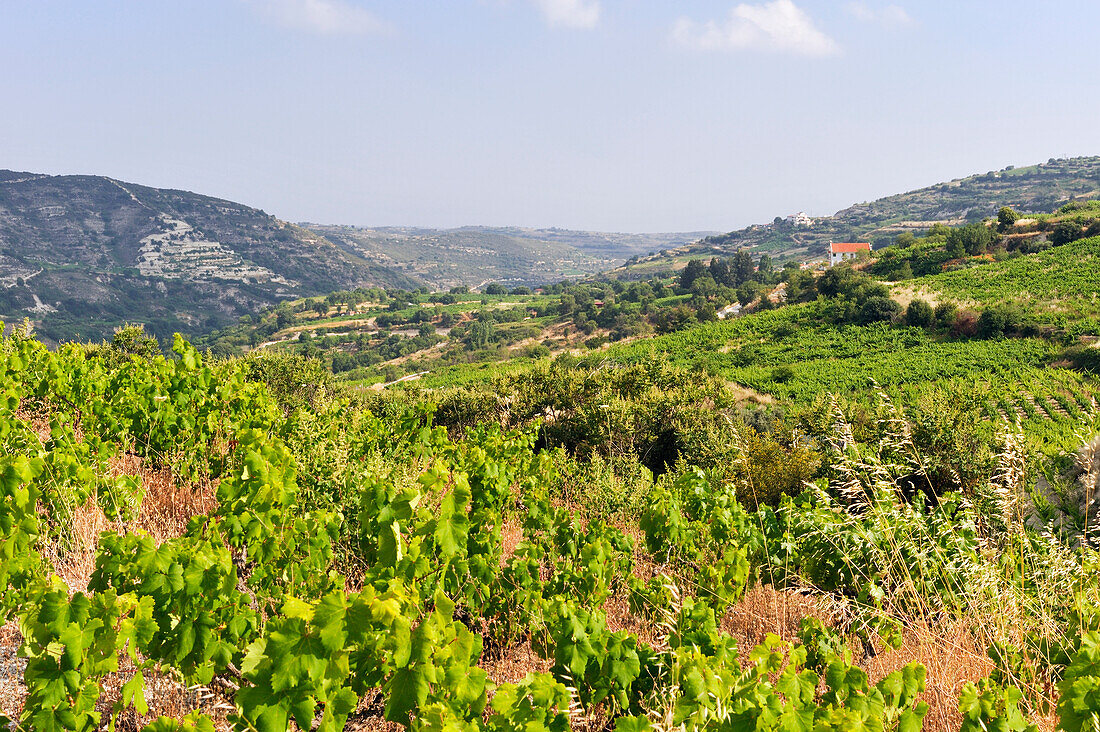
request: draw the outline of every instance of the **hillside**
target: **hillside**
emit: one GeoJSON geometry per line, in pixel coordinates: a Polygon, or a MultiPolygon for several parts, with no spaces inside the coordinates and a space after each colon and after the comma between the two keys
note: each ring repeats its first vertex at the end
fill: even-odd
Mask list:
{"type": "MultiPolygon", "coordinates": [[[[827,394],[866,400],[876,384],[908,407],[948,392],[979,404],[990,433],[1019,419],[1027,434],[1061,450],[1077,439],[1078,419],[1096,394],[1073,373],[1050,365],[1077,357],[1065,349],[1100,337],[1100,304],[1095,286],[1100,204],[1083,201],[1005,224],[986,222],[954,227],[936,226],[925,236],[882,248],[855,269],[776,269],[763,259],[756,268],[746,253],[708,265],[698,261],[676,278],[656,277],[645,280],[592,280],[531,290],[498,288],[493,294],[357,291],[292,302],[200,340],[199,345],[225,355],[250,351],[292,353],[320,358],[341,380],[363,388],[406,387],[432,392],[520,376],[559,356],[598,363],[634,364],[657,358],[683,369],[699,368],[723,376],[762,399],[803,406],[827,394]],[[927,304],[924,318],[906,312],[915,300],[927,304]]],[[[497,382],[490,391],[506,395],[509,386],[497,382]]]]}
{"type": "Polygon", "coordinates": [[[15,324],[30,316],[40,336],[54,342],[77,339],[100,339],[125,322],[141,322],[164,343],[176,332],[193,335],[224,326],[281,301],[348,288],[371,287],[443,289],[458,285],[478,286],[496,280],[514,284],[537,284],[597,272],[637,254],[691,241],[702,235],[632,235],[544,230],[469,228],[450,231],[391,229],[372,230],[330,226],[300,227],[245,205],[185,191],[152,188],[100,176],[52,176],[0,170],[0,320],[15,324]]]}
{"type": "Polygon", "coordinates": [[[768,252],[781,259],[809,259],[823,255],[831,241],[870,241],[877,247],[889,242],[902,232],[921,232],[936,223],[954,225],[977,221],[995,214],[1001,206],[1010,206],[1025,213],[1050,211],[1070,200],[1094,197],[1100,193],[1100,156],[1068,159],[1052,159],[1046,163],[1020,168],[1013,167],[958,179],[852,206],[826,217],[777,217],[772,222],[706,238],[687,246],[640,258],[615,272],[616,276],[637,277],[681,267],[689,258],[728,254],[742,247],[768,252]]]}
{"type": "Polygon", "coordinates": [[[319,235],[281,221],[264,212],[244,205],[189,192],[145,187],[100,176],[48,176],[0,170],[0,316],[12,322],[31,315],[40,334],[54,340],[101,337],[123,321],[138,320],[163,339],[175,330],[191,333],[215,327],[283,299],[348,286],[383,284],[398,286],[413,284],[400,274],[350,256],[319,235]]]}
{"type": "Polygon", "coordinates": [[[434,290],[442,290],[464,285],[477,288],[494,281],[510,286],[539,285],[572,277],[590,275],[624,263],[629,258],[691,243],[707,236],[708,232],[664,234],[629,234],[509,227],[467,227],[446,230],[411,228],[371,228],[302,224],[307,228],[332,241],[353,256],[400,273],[434,290]]]}

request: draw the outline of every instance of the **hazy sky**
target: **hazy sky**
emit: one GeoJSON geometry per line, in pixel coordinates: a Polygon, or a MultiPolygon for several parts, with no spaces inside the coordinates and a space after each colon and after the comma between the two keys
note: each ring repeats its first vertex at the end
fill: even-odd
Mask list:
{"type": "Polygon", "coordinates": [[[376,225],[524,225],[628,231],[727,230],[801,210],[820,216],[857,202],[964,175],[1070,155],[1100,154],[1100,104],[1096,68],[1100,2],[981,0],[749,0],[152,0],[0,0],[0,167],[54,173],[94,173],[150,185],[193,190],[258,206],[286,220],[376,225]]]}

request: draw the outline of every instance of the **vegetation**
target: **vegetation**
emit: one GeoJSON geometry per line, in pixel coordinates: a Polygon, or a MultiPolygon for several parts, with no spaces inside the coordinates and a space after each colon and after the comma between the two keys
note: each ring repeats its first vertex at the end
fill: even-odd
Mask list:
{"type": "Polygon", "coordinates": [[[45,347],[27,325],[0,338],[0,649],[21,677],[15,698],[0,697],[0,722],[16,729],[259,730],[314,729],[515,730],[1080,730],[1100,726],[1100,600],[1096,497],[1100,488],[1100,329],[1094,291],[1096,205],[1075,201],[1048,215],[1024,216],[1002,206],[993,219],[910,232],[853,265],[777,267],[760,252],[691,258],[680,271],[641,279],[571,281],[537,288],[494,281],[482,290],[362,287],[280,303],[191,344],[177,335],[167,357],[139,325],[122,327],[106,342],[45,347]]]}

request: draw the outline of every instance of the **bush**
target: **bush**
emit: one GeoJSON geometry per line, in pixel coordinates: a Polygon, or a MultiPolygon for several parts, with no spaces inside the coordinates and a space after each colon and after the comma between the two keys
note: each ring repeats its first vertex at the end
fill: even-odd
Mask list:
{"type": "Polygon", "coordinates": [[[860,320],[864,323],[869,323],[885,321],[892,322],[901,317],[902,309],[899,303],[887,297],[875,296],[867,299],[860,308],[860,320]]]}
{"type": "Polygon", "coordinates": [[[936,326],[942,329],[947,329],[953,327],[956,321],[957,315],[957,307],[954,303],[948,302],[941,302],[934,308],[934,319],[936,326]]]}
{"type": "Polygon", "coordinates": [[[997,307],[992,307],[983,310],[977,321],[977,333],[983,338],[999,338],[1004,336],[1009,327],[1009,317],[1007,313],[1004,309],[997,307]]]}
{"type": "Polygon", "coordinates": [[[1052,245],[1059,246],[1070,243],[1083,237],[1082,227],[1074,222],[1065,221],[1056,225],[1048,238],[1052,245]]]}
{"type": "Polygon", "coordinates": [[[950,231],[947,236],[947,250],[954,257],[961,257],[965,253],[971,255],[980,254],[988,250],[993,240],[992,230],[983,223],[974,223],[950,231]]]}
{"type": "Polygon", "coordinates": [[[784,383],[789,381],[795,376],[794,371],[790,366],[782,365],[772,369],[771,374],[771,380],[776,383],[784,383]]]}
{"type": "Polygon", "coordinates": [[[249,380],[264,383],[283,408],[290,412],[300,408],[312,408],[317,406],[318,400],[323,391],[332,388],[333,378],[331,373],[320,359],[280,353],[254,353],[244,359],[249,380]]]}
{"type": "Polygon", "coordinates": [[[1001,231],[1006,231],[1012,228],[1020,218],[1020,214],[1009,207],[1001,207],[998,213],[998,223],[1001,231]]]}
{"type": "Polygon", "coordinates": [[[112,338],[111,345],[112,349],[124,355],[132,355],[147,359],[162,353],[158,341],[154,338],[146,334],[141,324],[125,326],[116,330],[112,338]]]}
{"type": "Polygon", "coordinates": [[[917,298],[912,300],[906,309],[905,316],[906,323],[911,326],[921,328],[926,328],[932,325],[935,320],[935,313],[931,305],[923,299],[917,298]]]}

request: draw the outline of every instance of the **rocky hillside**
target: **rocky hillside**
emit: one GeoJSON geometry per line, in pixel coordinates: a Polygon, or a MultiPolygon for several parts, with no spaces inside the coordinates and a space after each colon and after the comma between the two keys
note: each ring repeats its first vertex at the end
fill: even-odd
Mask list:
{"type": "Polygon", "coordinates": [[[280,300],[333,289],[371,284],[409,285],[406,277],[352,256],[321,236],[244,205],[183,191],[150,188],[99,176],[50,176],[0,170],[0,317],[12,322],[31,316],[40,334],[52,340],[99,337],[123,321],[140,320],[163,339],[176,330],[187,333],[208,329],[280,300]]]}

